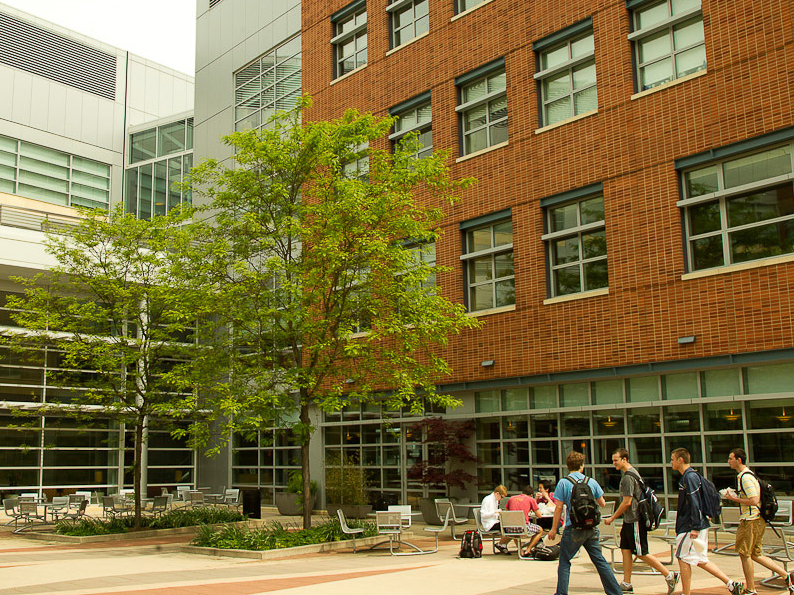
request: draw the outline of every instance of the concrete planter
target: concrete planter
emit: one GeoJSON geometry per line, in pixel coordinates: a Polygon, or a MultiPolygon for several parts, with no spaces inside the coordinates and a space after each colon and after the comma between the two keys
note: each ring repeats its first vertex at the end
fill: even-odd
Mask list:
{"type": "MultiPolygon", "coordinates": [[[[328,552],[348,549],[352,549],[353,540],[346,540],[309,545],[260,551],[252,550],[226,549],[191,546],[180,546],[180,551],[187,553],[214,556],[230,557],[261,560],[269,560],[307,554],[328,552]]],[[[382,537],[361,538],[356,540],[357,548],[363,548],[372,546],[382,541],[382,537]]]]}
{"type": "MultiPolygon", "coordinates": [[[[297,494],[284,492],[275,493],[275,503],[278,510],[281,515],[290,516],[298,516],[302,515],[301,504],[301,498],[303,497],[297,494]]],[[[316,506],[317,494],[312,494],[311,508],[313,511],[316,506]]]]}

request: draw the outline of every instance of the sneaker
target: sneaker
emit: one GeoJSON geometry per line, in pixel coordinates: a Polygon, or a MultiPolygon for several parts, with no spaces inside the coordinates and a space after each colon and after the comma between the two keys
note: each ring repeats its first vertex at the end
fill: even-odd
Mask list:
{"type": "Polygon", "coordinates": [[[672,571],[665,577],[665,581],[667,585],[668,591],[668,595],[672,595],[675,590],[678,583],[680,577],[680,573],[676,571],[672,571]]]}
{"type": "Polygon", "coordinates": [[[788,592],[794,594],[794,572],[791,572],[787,574],[786,581],[785,580],[788,591],[788,592]]]}
{"type": "Polygon", "coordinates": [[[742,595],[744,591],[744,583],[735,581],[733,581],[728,585],[728,590],[731,595],[742,595]]]}
{"type": "Polygon", "coordinates": [[[620,582],[620,586],[622,593],[634,594],[633,586],[632,584],[624,582],[620,582]]]}
{"type": "Polygon", "coordinates": [[[749,591],[745,590],[743,594],[744,595],[757,595],[757,591],[753,590],[754,591],[749,591]]]}
{"type": "Polygon", "coordinates": [[[495,544],[495,549],[500,553],[506,555],[511,555],[511,553],[506,546],[499,544],[495,544]]]}

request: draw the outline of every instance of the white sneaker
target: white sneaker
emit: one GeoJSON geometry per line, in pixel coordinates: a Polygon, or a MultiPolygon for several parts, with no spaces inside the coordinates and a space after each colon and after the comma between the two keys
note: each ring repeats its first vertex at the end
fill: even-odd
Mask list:
{"type": "Polygon", "coordinates": [[[678,583],[680,577],[680,573],[676,571],[672,571],[665,577],[665,581],[667,585],[668,591],[667,595],[672,595],[675,590],[678,583]]]}
{"type": "Polygon", "coordinates": [[[744,583],[735,581],[731,581],[727,586],[728,590],[731,595],[742,595],[744,588],[744,583]]]}

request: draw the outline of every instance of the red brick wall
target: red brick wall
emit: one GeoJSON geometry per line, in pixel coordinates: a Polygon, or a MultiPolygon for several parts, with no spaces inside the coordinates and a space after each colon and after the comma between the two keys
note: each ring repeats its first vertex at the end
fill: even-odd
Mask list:
{"type": "Polygon", "coordinates": [[[482,317],[485,327],[453,339],[447,355],[454,369],[454,382],[793,347],[794,262],[685,281],[678,180],[673,164],[675,159],[793,125],[794,54],[792,40],[794,4],[791,0],[703,0],[708,74],[631,101],[634,90],[628,14],[623,0],[495,0],[452,22],[452,0],[430,0],[430,35],[388,56],[387,0],[367,0],[369,63],[364,69],[331,86],[330,14],[348,4],[348,0],[303,1],[303,85],[316,101],[310,119],[335,118],[347,107],[384,114],[389,107],[431,88],[434,148],[452,148],[450,165],[457,176],[474,176],[479,180],[448,213],[443,241],[437,246],[438,262],[455,270],[438,279],[449,299],[464,300],[458,222],[509,207],[513,212],[516,289],[516,311],[482,317]],[[610,295],[547,305],[546,271],[540,198],[597,182],[604,182],[610,295]],[[592,15],[598,89],[598,114],[537,135],[538,103],[532,42],[592,15]],[[455,164],[459,146],[454,78],[503,55],[506,61],[510,146],[455,164]],[[697,335],[695,345],[679,346],[678,336],[697,335]],[[483,359],[495,359],[494,368],[481,368],[483,359]]]}

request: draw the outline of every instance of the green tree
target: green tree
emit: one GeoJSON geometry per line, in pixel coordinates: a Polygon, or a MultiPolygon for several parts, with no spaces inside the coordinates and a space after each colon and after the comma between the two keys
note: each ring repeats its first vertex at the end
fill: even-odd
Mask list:
{"type": "Polygon", "coordinates": [[[206,239],[195,271],[211,273],[210,283],[218,288],[218,322],[230,331],[214,335],[229,344],[216,346],[218,352],[232,354],[227,381],[213,388],[211,408],[227,416],[230,430],[249,431],[285,423],[282,412],[297,413],[297,421],[290,424],[301,444],[305,528],[310,525],[309,448],[312,430],[309,410],[334,411],[350,403],[381,399],[392,409],[407,406],[419,413],[425,401],[452,406],[458,401],[436,391],[436,382],[451,370],[440,353],[452,334],[479,324],[465,314],[463,307],[443,297],[433,280],[446,269],[435,265],[435,242],[441,234],[442,206],[455,202],[457,192],[473,180],[453,180],[446,165],[447,151],[417,160],[415,139],[399,144],[392,153],[381,148],[394,121],[348,110],[339,120],[301,122],[302,111],[311,105],[306,98],[297,111],[276,115],[264,130],[232,133],[223,140],[234,150],[229,164],[208,160],[193,170],[191,190],[203,199],[214,219],[203,235],[206,239]]]}
{"type": "Polygon", "coordinates": [[[82,390],[53,392],[30,414],[70,416],[88,424],[98,419],[114,419],[134,430],[134,455],[135,525],[140,526],[141,498],[146,487],[141,485],[143,448],[149,425],[175,430],[180,420],[190,420],[201,415],[196,406],[197,366],[207,355],[199,345],[197,320],[206,315],[212,302],[210,295],[183,273],[183,258],[194,239],[196,225],[190,222],[190,209],[145,221],[124,213],[121,205],[110,213],[95,210],[82,212],[79,225],[46,235],[46,250],[57,259],[57,267],[34,278],[15,278],[25,287],[22,296],[9,298],[8,305],[19,310],[14,319],[21,331],[8,333],[3,339],[17,350],[31,353],[46,347],[60,352],[59,374],[49,376],[48,383],[72,387],[79,385],[82,390]]]}

